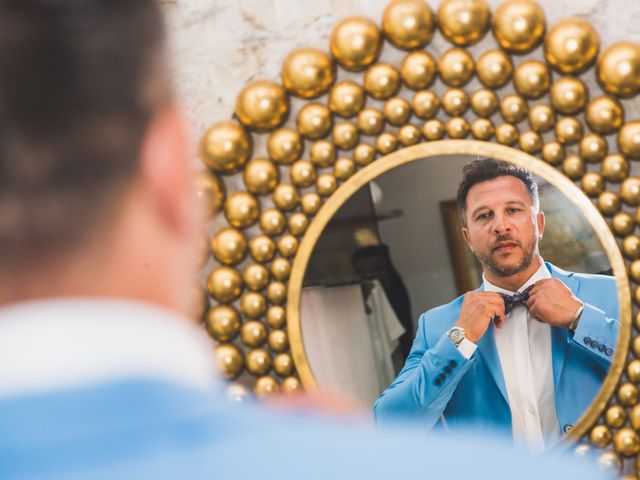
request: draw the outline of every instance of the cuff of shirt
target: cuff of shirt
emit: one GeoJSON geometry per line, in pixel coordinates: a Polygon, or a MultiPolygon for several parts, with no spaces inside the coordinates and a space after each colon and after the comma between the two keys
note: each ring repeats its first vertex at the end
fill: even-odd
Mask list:
{"type": "Polygon", "coordinates": [[[466,360],[469,360],[477,349],[477,345],[471,341],[464,337],[463,339],[457,346],[458,351],[461,353],[466,360]]]}

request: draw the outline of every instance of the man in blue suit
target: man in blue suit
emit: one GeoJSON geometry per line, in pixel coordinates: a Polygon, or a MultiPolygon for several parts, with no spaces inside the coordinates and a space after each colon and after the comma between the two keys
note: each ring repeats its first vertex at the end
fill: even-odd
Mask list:
{"type": "Polygon", "coordinates": [[[483,266],[483,283],[478,290],[469,292],[448,304],[429,310],[420,317],[417,334],[404,368],[376,402],[373,411],[378,422],[408,414],[421,416],[426,425],[433,427],[440,418],[450,427],[506,430],[517,441],[536,451],[551,446],[570,430],[595,396],[610,366],[619,326],[616,284],[613,277],[570,273],[544,262],[537,249],[544,230],[545,218],[539,207],[538,188],[530,172],[509,163],[489,158],[476,160],[465,167],[458,193],[458,207],[464,226],[462,233],[466,242],[483,266]]]}

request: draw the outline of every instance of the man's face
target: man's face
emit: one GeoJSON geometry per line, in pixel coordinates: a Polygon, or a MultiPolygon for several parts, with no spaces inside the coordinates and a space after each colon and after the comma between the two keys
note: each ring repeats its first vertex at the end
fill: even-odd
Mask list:
{"type": "Polygon", "coordinates": [[[463,235],[469,247],[481,262],[485,270],[501,277],[507,277],[522,272],[530,266],[534,255],[538,252],[538,242],[542,237],[544,226],[544,214],[536,210],[525,184],[518,178],[511,176],[503,176],[476,184],[468,191],[465,216],[467,225],[463,230],[463,235]]]}

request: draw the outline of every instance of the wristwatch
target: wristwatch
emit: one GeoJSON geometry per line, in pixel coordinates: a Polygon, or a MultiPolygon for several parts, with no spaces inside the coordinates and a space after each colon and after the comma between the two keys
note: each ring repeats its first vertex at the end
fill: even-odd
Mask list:
{"type": "Polygon", "coordinates": [[[455,326],[447,331],[447,335],[450,340],[454,345],[454,346],[458,347],[459,345],[466,337],[464,328],[455,326]]]}

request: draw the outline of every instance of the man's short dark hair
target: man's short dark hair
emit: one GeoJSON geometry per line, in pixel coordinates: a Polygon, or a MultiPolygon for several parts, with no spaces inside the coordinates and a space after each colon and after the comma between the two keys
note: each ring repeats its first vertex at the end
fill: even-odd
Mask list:
{"type": "Polygon", "coordinates": [[[71,250],[117,207],[113,193],[134,178],[144,134],[155,111],[170,100],[170,84],[164,63],[164,27],[161,13],[154,0],[0,0],[0,272],[67,250],[71,250]]]}
{"type": "Polygon", "coordinates": [[[527,189],[535,208],[539,210],[539,201],[538,186],[534,179],[533,175],[526,169],[505,161],[488,157],[486,158],[480,158],[471,162],[463,167],[463,177],[458,187],[457,200],[457,206],[459,214],[463,224],[466,225],[466,201],[469,190],[476,184],[491,180],[503,176],[512,176],[522,181],[527,189]]]}

